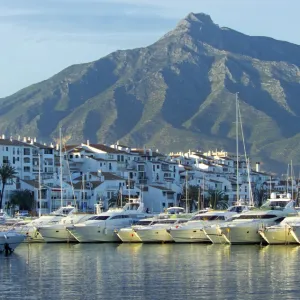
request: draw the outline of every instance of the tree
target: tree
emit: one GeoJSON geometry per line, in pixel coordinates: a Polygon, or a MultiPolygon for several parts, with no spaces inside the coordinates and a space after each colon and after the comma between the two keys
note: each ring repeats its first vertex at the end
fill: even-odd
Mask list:
{"type": "Polygon", "coordinates": [[[194,208],[198,206],[199,188],[198,186],[194,185],[189,185],[186,193],[186,186],[184,184],[180,201],[180,205],[183,205],[185,208],[186,202],[187,201],[188,201],[187,205],[189,208],[189,212],[193,211],[194,208]],[[188,199],[186,201],[186,194],[188,199]]]}
{"type": "Polygon", "coordinates": [[[29,190],[16,190],[11,194],[9,204],[12,207],[19,206],[19,209],[22,210],[27,210],[29,211],[33,209],[35,204],[33,192],[29,190]]]}
{"type": "Polygon", "coordinates": [[[224,209],[228,208],[228,197],[225,197],[224,192],[220,190],[216,190],[210,189],[208,191],[210,201],[209,203],[211,208],[216,209],[224,209]]]}
{"type": "Polygon", "coordinates": [[[268,189],[266,186],[262,185],[259,187],[255,187],[253,194],[254,200],[258,207],[260,207],[266,199],[267,199],[269,194],[268,189]]]}
{"type": "Polygon", "coordinates": [[[9,164],[3,164],[0,168],[0,176],[2,184],[2,186],[0,198],[0,211],[2,208],[3,199],[5,187],[7,183],[8,180],[13,178],[17,173],[14,167],[13,167],[9,164]]]}

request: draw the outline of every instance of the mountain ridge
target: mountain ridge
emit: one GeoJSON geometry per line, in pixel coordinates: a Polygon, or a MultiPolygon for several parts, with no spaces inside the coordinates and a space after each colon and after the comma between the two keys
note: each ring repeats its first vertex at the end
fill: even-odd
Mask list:
{"type": "Polygon", "coordinates": [[[243,126],[248,151],[254,160],[265,160],[265,169],[282,169],[290,160],[299,161],[300,139],[297,134],[300,130],[300,104],[296,97],[300,90],[300,46],[266,37],[252,37],[225,27],[220,27],[212,21],[209,15],[190,13],[187,17],[180,21],[176,27],[150,46],[136,49],[116,51],[98,60],[89,63],[73,65],[65,69],[48,79],[23,89],[8,97],[0,99],[0,132],[10,135],[34,136],[44,139],[57,137],[59,127],[63,128],[64,135],[69,137],[70,142],[81,142],[88,139],[94,142],[113,143],[119,140],[134,146],[144,146],[158,148],[163,151],[187,150],[194,148],[206,150],[218,148],[233,151],[235,136],[235,93],[239,92],[240,103],[243,119],[243,126]],[[293,151],[288,151],[291,144],[293,151]]]}

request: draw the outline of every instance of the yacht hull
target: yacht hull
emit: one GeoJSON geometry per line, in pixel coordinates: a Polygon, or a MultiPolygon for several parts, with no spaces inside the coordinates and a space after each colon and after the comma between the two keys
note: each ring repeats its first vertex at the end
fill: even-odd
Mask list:
{"type": "Polygon", "coordinates": [[[213,226],[215,227],[210,227],[204,228],[204,232],[209,240],[214,244],[226,244],[227,242],[222,233],[222,232],[218,226],[213,226]]]}
{"type": "Polygon", "coordinates": [[[297,243],[297,242],[291,232],[291,228],[288,226],[277,226],[279,227],[274,227],[266,228],[262,230],[259,230],[259,233],[264,240],[269,244],[274,244],[272,245],[279,244],[290,244],[297,243]]]}
{"type": "Polygon", "coordinates": [[[65,226],[59,226],[55,227],[42,227],[38,228],[38,230],[46,243],[59,243],[73,242],[77,242],[77,241],[73,235],[71,235],[69,231],[67,231],[65,226]]]}
{"type": "Polygon", "coordinates": [[[300,226],[297,225],[296,227],[295,225],[291,227],[291,234],[296,242],[300,244],[300,226]]]}
{"type": "Polygon", "coordinates": [[[210,242],[210,241],[203,231],[203,229],[194,229],[191,228],[187,229],[176,229],[170,230],[170,234],[175,242],[178,243],[197,243],[210,242]]]}
{"type": "Polygon", "coordinates": [[[12,251],[16,249],[15,248],[25,240],[26,236],[21,234],[14,233],[8,232],[2,232],[4,233],[0,233],[0,252],[4,252],[5,251],[6,243],[8,246],[12,251]]]}
{"type": "Polygon", "coordinates": [[[143,242],[141,240],[135,231],[131,228],[125,229],[120,229],[117,233],[118,236],[121,241],[125,243],[139,243],[143,242]]]}
{"type": "Polygon", "coordinates": [[[122,241],[120,239],[115,232],[116,228],[112,228],[99,226],[70,226],[72,227],[67,227],[67,229],[70,233],[78,242],[83,243],[91,243],[110,242],[118,242],[122,241]]]}
{"type": "Polygon", "coordinates": [[[256,226],[246,225],[244,226],[233,226],[222,228],[221,229],[224,240],[229,244],[258,244],[262,242],[263,240],[259,233],[258,232],[258,227],[256,226]]]}
{"type": "Polygon", "coordinates": [[[143,243],[155,243],[172,242],[174,241],[172,237],[166,230],[166,228],[154,228],[156,229],[138,230],[136,231],[137,235],[143,243]]]}
{"type": "Polygon", "coordinates": [[[37,230],[37,228],[33,226],[28,227],[24,226],[26,227],[22,227],[14,228],[13,231],[19,234],[25,235],[26,237],[24,241],[24,242],[29,243],[44,243],[45,241],[43,237],[41,235],[37,230]]]}

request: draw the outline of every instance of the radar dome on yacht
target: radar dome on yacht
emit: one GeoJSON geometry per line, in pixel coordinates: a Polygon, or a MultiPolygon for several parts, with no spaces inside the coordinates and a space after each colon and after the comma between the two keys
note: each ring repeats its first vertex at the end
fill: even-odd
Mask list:
{"type": "Polygon", "coordinates": [[[276,199],[276,193],[271,193],[271,197],[269,198],[273,199],[276,199]]]}
{"type": "Polygon", "coordinates": [[[291,199],[291,193],[287,193],[287,198],[290,199],[291,199]]]}

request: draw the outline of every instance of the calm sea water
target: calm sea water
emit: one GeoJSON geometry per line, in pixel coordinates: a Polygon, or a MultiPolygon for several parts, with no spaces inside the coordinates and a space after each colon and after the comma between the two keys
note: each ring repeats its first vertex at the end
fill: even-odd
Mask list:
{"type": "Polygon", "coordinates": [[[235,246],[192,244],[165,244],[159,245],[123,244],[42,244],[29,246],[24,244],[18,247],[13,255],[6,257],[0,254],[0,299],[142,299],[296,299],[300,299],[300,246],[235,246]]]}

